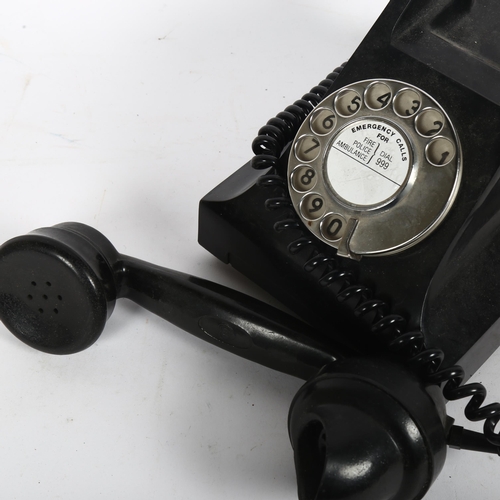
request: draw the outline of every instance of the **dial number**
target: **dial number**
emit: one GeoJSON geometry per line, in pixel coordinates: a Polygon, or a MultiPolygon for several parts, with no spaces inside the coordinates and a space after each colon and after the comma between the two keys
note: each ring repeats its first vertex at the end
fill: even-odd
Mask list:
{"type": "Polygon", "coordinates": [[[317,194],[312,194],[312,193],[303,197],[300,207],[301,213],[304,218],[308,220],[316,220],[322,217],[325,211],[325,203],[323,197],[317,194]]]}
{"type": "Polygon", "coordinates": [[[317,176],[315,170],[310,167],[306,166],[298,166],[292,173],[291,182],[294,189],[299,192],[305,192],[313,189],[316,184],[317,180],[317,176]]]}
{"type": "Polygon", "coordinates": [[[298,160],[302,162],[310,162],[315,160],[319,156],[320,152],[320,141],[315,137],[311,135],[305,135],[300,138],[296,143],[295,148],[295,155],[298,160]]]}
{"type": "Polygon", "coordinates": [[[429,143],[426,149],[426,157],[430,164],[437,167],[442,167],[448,165],[454,158],[456,153],[456,149],[453,143],[449,140],[443,137],[440,137],[435,139],[429,143]]]}
{"type": "Polygon", "coordinates": [[[326,135],[333,131],[337,123],[337,119],[335,114],[330,109],[320,108],[313,112],[311,116],[310,123],[311,130],[318,135],[326,135]]]}
{"type": "Polygon", "coordinates": [[[346,220],[342,215],[338,214],[329,214],[321,221],[320,228],[321,233],[324,238],[329,241],[336,241],[340,240],[343,236],[345,231],[346,225],[346,220]]]}
{"type": "Polygon", "coordinates": [[[417,117],[415,121],[415,127],[418,133],[424,137],[432,137],[440,133],[443,128],[444,124],[444,118],[442,114],[438,110],[434,109],[428,109],[421,112],[417,117]]]}
{"type": "Polygon", "coordinates": [[[394,102],[394,110],[397,115],[403,118],[407,118],[412,116],[416,114],[420,109],[422,101],[420,95],[416,91],[409,89],[404,89],[395,96],[394,102]]]}
{"type": "Polygon", "coordinates": [[[362,101],[361,96],[355,90],[351,89],[347,89],[338,95],[335,101],[335,109],[338,114],[343,117],[349,117],[354,115],[360,110],[362,101]]]}
{"type": "Polygon", "coordinates": [[[388,85],[384,83],[380,82],[376,82],[367,88],[365,96],[365,100],[367,107],[375,111],[380,110],[388,106],[392,99],[392,93],[388,85]]]}

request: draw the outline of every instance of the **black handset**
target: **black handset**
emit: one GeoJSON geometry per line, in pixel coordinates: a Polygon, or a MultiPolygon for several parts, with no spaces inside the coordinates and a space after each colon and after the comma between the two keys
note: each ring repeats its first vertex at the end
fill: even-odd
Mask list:
{"type": "MultiPolygon", "coordinates": [[[[289,433],[295,454],[299,499],[332,498],[341,493],[346,500],[385,499],[389,492],[393,500],[416,499],[431,486],[444,464],[449,433],[454,428],[444,409],[444,400],[434,381],[428,381],[389,357],[344,358],[343,354],[321,340],[317,332],[307,325],[257,300],[211,282],[157,266],[120,254],[102,234],[88,226],[76,223],[64,223],[12,239],[0,246],[0,319],[15,336],[32,347],[53,354],[71,354],[87,348],[97,340],[113,310],[117,298],[128,298],[196,336],[242,357],[306,380],[292,402],[289,414],[289,433]],[[342,470],[364,463],[364,468],[354,475],[345,475],[342,470]],[[372,446],[363,445],[368,438],[372,446]]],[[[484,451],[496,450],[483,439],[473,436],[484,451]]]]}

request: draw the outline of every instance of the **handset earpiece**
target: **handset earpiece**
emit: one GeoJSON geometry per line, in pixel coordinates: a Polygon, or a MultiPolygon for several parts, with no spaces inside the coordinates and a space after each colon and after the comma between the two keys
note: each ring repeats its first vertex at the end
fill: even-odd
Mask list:
{"type": "Polygon", "coordinates": [[[61,354],[75,353],[92,345],[100,335],[113,310],[117,298],[128,298],[196,336],[245,358],[283,372],[308,380],[294,399],[289,412],[289,433],[294,449],[300,500],[325,500],[335,498],[347,500],[417,500],[430,486],[442,467],[446,451],[446,423],[443,398],[439,390],[433,395],[414,374],[400,364],[383,359],[344,359],[340,349],[331,347],[309,326],[262,302],[217,284],[121,255],[103,235],[91,227],[77,223],[64,223],[12,239],[0,247],[0,318],[11,332],[28,345],[48,353],[61,354]]]}
{"type": "Polygon", "coordinates": [[[292,403],[289,414],[289,433],[294,451],[299,496],[300,500],[330,500],[334,498],[345,500],[415,500],[422,498],[439,474],[445,462],[447,447],[447,430],[451,425],[446,414],[444,399],[438,386],[426,386],[419,377],[398,363],[383,357],[371,358],[351,358],[338,361],[326,367],[300,388],[292,403]]]}

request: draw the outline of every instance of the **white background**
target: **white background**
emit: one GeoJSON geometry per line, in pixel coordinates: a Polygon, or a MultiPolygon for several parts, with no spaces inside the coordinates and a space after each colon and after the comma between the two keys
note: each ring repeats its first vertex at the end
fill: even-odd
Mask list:
{"type": "MultiPolygon", "coordinates": [[[[96,226],[124,253],[217,281],[265,298],[265,294],[230,268],[220,263],[197,244],[197,213],[199,199],[251,157],[250,143],[261,125],[308,90],[350,56],[387,3],[383,0],[283,0],[250,2],[185,0],[86,0],[19,0],[3,4],[0,17],[0,103],[1,241],[42,226],[73,220],[96,226]]],[[[293,457],[287,434],[286,421],[289,403],[302,382],[236,358],[181,332],[129,302],[119,303],[99,342],[83,353],[61,358],[31,350],[0,326],[0,443],[1,497],[10,500],[104,498],[108,500],[252,499],[289,500],[296,498],[293,457]]],[[[500,458],[450,450],[446,468],[426,498],[435,500],[498,499],[500,458]]],[[[500,398],[496,355],[475,377],[490,388],[490,399],[500,398]]],[[[461,415],[462,404],[449,405],[451,414],[461,415]]]]}

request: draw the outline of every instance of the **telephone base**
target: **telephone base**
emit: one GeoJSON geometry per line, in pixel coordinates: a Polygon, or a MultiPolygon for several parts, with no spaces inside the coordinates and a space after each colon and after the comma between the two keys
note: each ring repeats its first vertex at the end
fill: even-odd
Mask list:
{"type": "MultiPolygon", "coordinates": [[[[421,330],[424,334],[427,348],[441,349],[445,354],[444,367],[461,363],[468,379],[500,344],[500,333],[495,324],[500,315],[500,250],[500,220],[497,201],[500,195],[500,107],[492,95],[486,95],[484,78],[488,78],[492,88],[500,77],[498,72],[491,72],[491,63],[485,64],[486,73],[452,72],[448,63],[436,69],[434,61],[437,56],[435,48],[426,53],[421,43],[410,36],[413,18],[425,30],[434,30],[433,17],[410,16],[421,2],[391,1],[328,92],[365,80],[382,78],[402,81],[419,88],[434,98],[450,116],[460,140],[463,163],[463,174],[457,197],[449,213],[435,230],[421,242],[397,254],[362,258],[360,262],[338,257],[336,250],[314,236],[302,222],[287,228],[284,221],[296,215],[288,197],[287,176],[288,151],[283,151],[277,170],[255,170],[249,162],[201,199],[199,217],[199,243],[219,259],[231,265],[270,293],[336,344],[352,352],[372,354],[381,348],[373,329],[376,315],[398,315],[405,320],[405,331],[421,330]],[[360,305],[366,309],[376,299],[384,302],[388,307],[360,314],[360,305]],[[283,181],[282,185],[261,183],[260,179],[268,174],[278,175],[283,181]],[[311,259],[318,255],[326,255],[326,263],[311,270],[311,259]],[[282,204],[270,209],[269,199],[282,200],[282,204]],[[326,275],[337,277],[325,283],[326,275]],[[467,82],[459,79],[467,73],[467,82]]],[[[464,41],[453,63],[458,67],[462,56],[465,63],[470,57],[464,41]]],[[[433,3],[432,11],[437,17],[451,3],[440,1],[433,3]]],[[[453,2],[457,9],[456,22],[466,20],[467,12],[460,11],[461,2],[453,2]]],[[[494,2],[485,2],[473,10],[498,8],[494,2]]]]}

